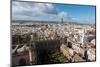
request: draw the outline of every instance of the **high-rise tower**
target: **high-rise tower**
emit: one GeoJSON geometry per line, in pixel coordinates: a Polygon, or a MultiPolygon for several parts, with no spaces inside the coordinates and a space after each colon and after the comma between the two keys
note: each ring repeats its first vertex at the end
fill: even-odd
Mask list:
{"type": "Polygon", "coordinates": [[[61,18],[61,23],[63,23],[63,18],[61,18]]]}

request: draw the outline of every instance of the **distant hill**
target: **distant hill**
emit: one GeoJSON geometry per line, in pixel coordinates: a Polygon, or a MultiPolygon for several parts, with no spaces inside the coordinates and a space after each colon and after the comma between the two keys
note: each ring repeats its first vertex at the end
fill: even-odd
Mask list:
{"type": "MultiPolygon", "coordinates": [[[[27,23],[55,23],[53,24],[57,23],[61,23],[62,25],[62,22],[60,21],[38,21],[34,20],[36,21],[30,20],[12,20],[12,23],[18,23],[22,24],[27,23]]],[[[66,24],[72,24],[83,25],[87,25],[88,23],[87,24],[85,23],[73,22],[67,21],[69,22],[65,21],[67,22],[64,21],[63,23],[66,24]]]]}

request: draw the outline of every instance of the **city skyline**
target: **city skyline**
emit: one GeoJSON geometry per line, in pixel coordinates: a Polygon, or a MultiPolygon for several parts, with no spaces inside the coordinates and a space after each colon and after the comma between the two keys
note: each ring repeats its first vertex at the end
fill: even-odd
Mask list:
{"type": "Polygon", "coordinates": [[[36,2],[38,3],[34,2],[24,2],[16,1],[12,1],[12,20],[31,20],[35,21],[33,20],[42,21],[60,21],[62,17],[64,20],[64,22],[68,22],[66,21],[72,22],[76,22],[83,23],[88,24],[86,23],[91,24],[95,24],[95,8],[97,7],[93,6],[81,5],[68,4],[64,4],[50,3],[40,3],[36,2]]]}

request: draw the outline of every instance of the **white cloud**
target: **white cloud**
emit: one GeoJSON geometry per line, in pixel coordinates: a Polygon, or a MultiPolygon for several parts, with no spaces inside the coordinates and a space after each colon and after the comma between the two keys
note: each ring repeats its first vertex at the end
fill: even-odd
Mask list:
{"type": "Polygon", "coordinates": [[[39,3],[27,2],[23,2],[13,1],[12,4],[12,16],[13,18],[11,19],[26,19],[24,20],[30,19],[28,20],[33,19],[33,21],[35,17],[35,20],[38,16],[38,19],[42,19],[40,18],[44,17],[48,18],[46,17],[51,18],[49,17],[54,18],[59,18],[57,19],[62,18],[66,19],[64,20],[70,19],[71,19],[71,18],[68,13],[63,11],[59,12],[57,12],[57,11],[53,4],[43,3],[39,3]]]}
{"type": "Polygon", "coordinates": [[[45,14],[57,14],[57,11],[55,10],[53,5],[51,4],[43,3],[39,3],[25,2],[13,2],[12,7],[13,5],[12,10],[13,12],[17,12],[21,11],[22,12],[26,11],[30,11],[34,13],[35,15],[35,13],[40,14],[44,13],[45,14]]]}
{"type": "MultiPolygon", "coordinates": [[[[37,3],[29,2],[25,2],[13,1],[12,4],[12,17],[13,17],[17,18],[14,16],[18,16],[16,17],[20,16],[28,16],[32,17],[33,15],[36,16],[47,14],[56,15],[57,13],[57,12],[52,4],[44,3],[37,3]]],[[[23,18],[24,18],[25,17],[23,17],[23,18]]]]}
{"type": "Polygon", "coordinates": [[[55,10],[53,5],[52,4],[42,3],[35,3],[33,9],[32,8],[33,12],[39,13],[42,14],[40,13],[47,14],[57,14],[57,11],[55,10]]]}
{"type": "Polygon", "coordinates": [[[61,18],[68,17],[68,13],[66,12],[62,12],[64,11],[58,13],[58,17],[61,18]]]}
{"type": "MultiPolygon", "coordinates": [[[[12,19],[14,20],[16,19],[19,20],[17,19],[22,20],[20,19],[24,20],[25,18],[25,20],[34,18],[33,19],[35,18],[33,17],[45,16],[45,15],[49,16],[50,15],[56,15],[57,13],[57,12],[52,4],[44,3],[39,3],[27,2],[23,2],[13,1],[12,4],[12,19]]],[[[39,17],[38,19],[40,19],[39,17]]]]}

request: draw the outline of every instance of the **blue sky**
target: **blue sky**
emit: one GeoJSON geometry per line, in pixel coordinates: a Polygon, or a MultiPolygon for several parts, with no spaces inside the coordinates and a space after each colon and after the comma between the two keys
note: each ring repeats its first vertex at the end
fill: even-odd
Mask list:
{"type": "Polygon", "coordinates": [[[85,6],[79,5],[63,4],[59,4],[51,3],[53,4],[49,3],[39,3],[29,2],[25,2],[13,1],[12,4],[12,20],[38,20],[42,21],[40,20],[45,21],[60,21],[62,17],[66,23],[68,21],[83,23],[95,23],[95,6],[85,6]]]}

